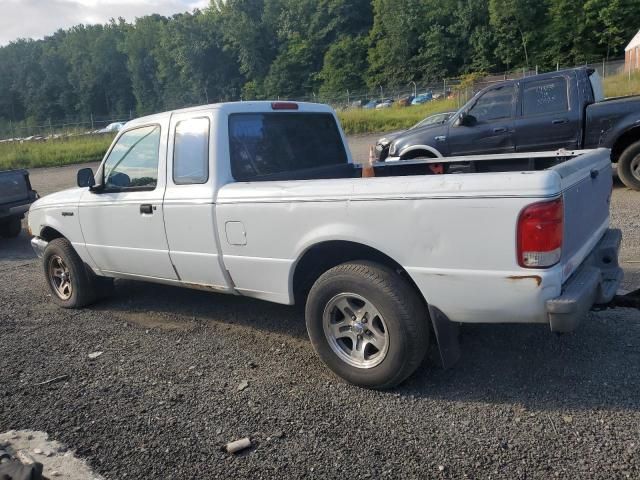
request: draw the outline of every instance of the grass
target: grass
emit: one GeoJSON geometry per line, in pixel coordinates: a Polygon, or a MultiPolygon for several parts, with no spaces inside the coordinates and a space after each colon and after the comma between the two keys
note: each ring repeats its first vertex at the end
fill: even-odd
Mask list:
{"type": "Polygon", "coordinates": [[[338,112],[339,119],[346,135],[376,132],[399,130],[408,128],[428,116],[434,114],[447,111],[453,111],[457,110],[457,102],[454,98],[453,100],[439,100],[416,106],[406,107],[394,106],[389,108],[376,110],[374,109],[351,109],[338,112]]]}
{"type": "Polygon", "coordinates": [[[640,94],[640,71],[636,71],[629,76],[628,72],[606,77],[603,81],[604,92],[606,97],[615,97],[632,95],[636,95],[640,94]]]}
{"type": "Polygon", "coordinates": [[[71,137],[45,141],[33,141],[21,143],[15,142],[0,144],[0,170],[19,168],[47,167],[95,161],[101,160],[113,139],[113,135],[107,134],[103,135],[71,137]]]}

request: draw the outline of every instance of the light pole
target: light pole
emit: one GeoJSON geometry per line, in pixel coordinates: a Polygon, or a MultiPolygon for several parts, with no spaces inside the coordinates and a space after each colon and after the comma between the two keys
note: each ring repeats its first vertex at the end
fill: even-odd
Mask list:
{"type": "Polygon", "coordinates": [[[417,86],[415,81],[411,81],[409,84],[409,85],[413,84],[414,98],[417,96],[417,86]]]}
{"type": "Polygon", "coordinates": [[[381,94],[381,95],[380,99],[383,100],[384,95],[383,94],[383,89],[382,85],[379,85],[380,90],[381,94]]]}

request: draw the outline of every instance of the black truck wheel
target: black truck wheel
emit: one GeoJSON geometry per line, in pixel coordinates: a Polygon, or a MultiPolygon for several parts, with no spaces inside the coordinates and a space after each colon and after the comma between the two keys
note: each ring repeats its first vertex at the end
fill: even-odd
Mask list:
{"type": "Polygon", "coordinates": [[[44,252],[43,263],[45,277],[55,303],[64,308],[80,308],[94,302],[98,295],[92,274],[88,271],[81,259],[67,240],[62,237],[49,242],[44,252]]]}
{"type": "Polygon", "coordinates": [[[0,223],[0,236],[7,238],[13,238],[17,237],[21,233],[22,227],[21,223],[21,219],[16,217],[11,218],[0,223]]]}
{"type": "Polygon", "coordinates": [[[617,167],[618,175],[621,181],[628,187],[635,190],[640,190],[640,141],[639,141],[632,144],[623,151],[618,160],[617,167]]]}
{"type": "Polygon", "coordinates": [[[411,375],[421,363],[427,351],[429,343],[428,315],[425,307],[414,288],[396,272],[384,266],[372,262],[358,261],[339,265],[324,273],[311,288],[306,305],[306,325],[313,347],[325,364],[335,373],[350,383],[360,386],[381,389],[394,387],[411,375]]]}

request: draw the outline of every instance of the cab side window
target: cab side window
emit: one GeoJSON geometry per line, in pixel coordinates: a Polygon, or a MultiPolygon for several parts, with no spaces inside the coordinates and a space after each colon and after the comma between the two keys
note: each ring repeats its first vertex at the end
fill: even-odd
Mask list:
{"type": "Polygon", "coordinates": [[[209,138],[210,124],[208,118],[195,118],[178,122],[175,129],[173,165],[173,177],[175,185],[196,184],[202,184],[207,182],[209,177],[209,138]]]}
{"type": "Polygon", "coordinates": [[[514,91],[514,85],[507,85],[490,90],[483,94],[469,111],[468,114],[474,117],[477,122],[487,122],[500,119],[508,118],[512,116],[512,110],[514,91]]]}
{"type": "Polygon", "coordinates": [[[157,184],[160,136],[160,127],[155,125],[132,129],[124,133],[113,148],[104,164],[104,184],[106,189],[116,191],[139,190],[154,190],[157,184]]]}
{"type": "Polygon", "coordinates": [[[568,105],[567,86],[566,79],[560,77],[547,80],[529,82],[524,85],[522,97],[522,112],[523,116],[528,116],[564,112],[568,111],[568,105]]]}

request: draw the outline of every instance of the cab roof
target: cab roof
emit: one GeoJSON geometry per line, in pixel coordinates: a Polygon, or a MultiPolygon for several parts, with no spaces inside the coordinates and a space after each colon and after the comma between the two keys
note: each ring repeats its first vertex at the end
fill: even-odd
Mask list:
{"type": "Polygon", "coordinates": [[[316,103],[273,100],[274,101],[257,101],[227,102],[196,106],[173,110],[137,118],[127,122],[126,127],[164,121],[168,119],[175,114],[203,112],[206,111],[221,111],[226,114],[239,113],[256,113],[279,112],[300,112],[335,113],[333,109],[327,105],[316,103]],[[278,104],[280,108],[276,107],[278,104]]]}

